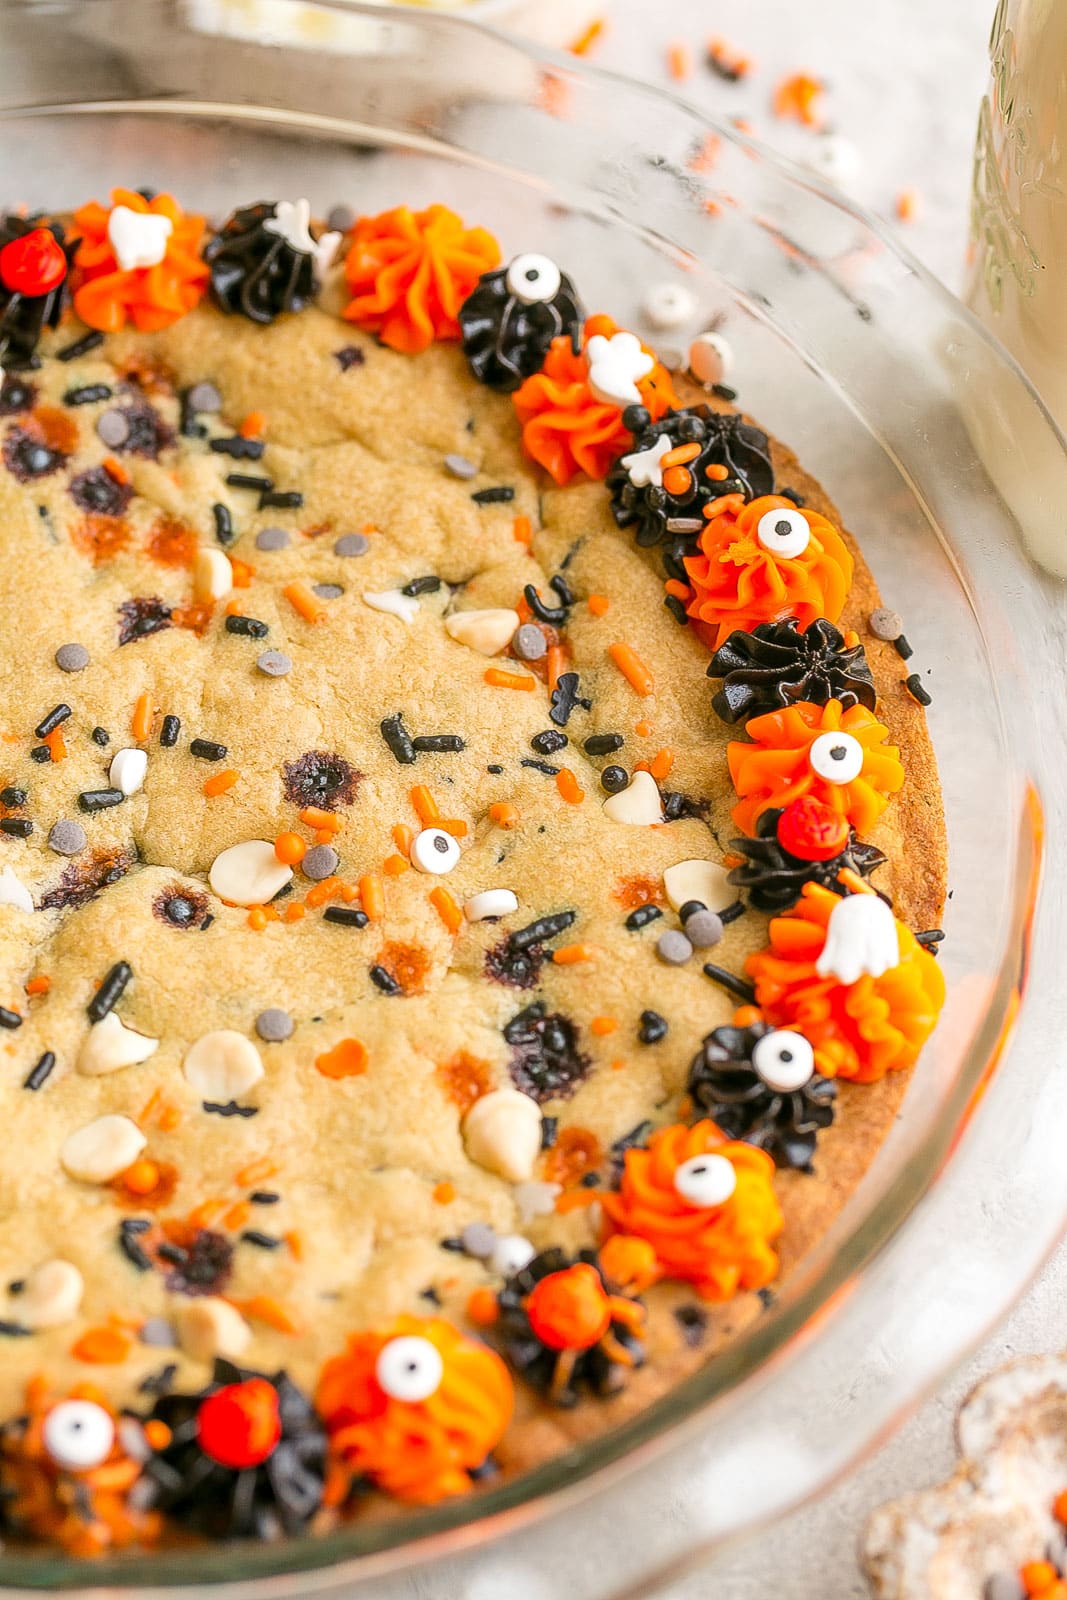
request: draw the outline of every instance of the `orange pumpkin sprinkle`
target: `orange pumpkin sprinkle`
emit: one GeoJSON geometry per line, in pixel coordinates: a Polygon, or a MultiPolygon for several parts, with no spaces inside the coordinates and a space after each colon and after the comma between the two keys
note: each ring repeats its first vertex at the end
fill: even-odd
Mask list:
{"type": "Polygon", "coordinates": [[[760,623],[795,617],[803,630],[818,616],[838,621],[852,580],[853,560],[838,532],[826,518],[810,508],[800,510],[784,496],[766,495],[746,503],[740,495],[726,495],[705,508],[708,524],[698,537],[698,551],[683,561],[689,581],[689,592],[683,597],[693,628],[712,651],[718,648],[735,628],[750,631],[760,623]],[[780,508],[805,519],[811,536],[802,555],[791,558],[776,555],[759,541],[757,532],[761,517],[780,508]]]}
{"type": "Polygon", "coordinates": [[[335,1080],[364,1074],[367,1069],[367,1050],[361,1041],[353,1038],[341,1039],[331,1050],[315,1057],[315,1066],[323,1076],[335,1080]]]}
{"type": "Polygon", "coordinates": [[[150,737],[154,715],[153,698],[149,692],[145,691],[138,697],[131,722],[131,730],[133,738],[138,741],[145,741],[150,737]]]}
{"type": "Polygon", "coordinates": [[[519,514],[514,518],[513,527],[513,535],[516,542],[529,546],[532,540],[532,525],[529,517],[523,514],[519,514]]]}
{"type": "Polygon", "coordinates": [[[163,259],[153,267],[121,270],[108,237],[111,208],[92,202],[79,208],[74,215],[72,232],[79,237],[74,266],[74,310],[85,324],[104,333],[118,333],[130,320],[140,331],[155,331],[169,326],[197,306],[209,281],[209,271],[198,255],[204,229],[204,217],[184,213],[170,194],[159,194],[151,202],[135,191],[116,187],[111,194],[111,207],[122,206],[137,213],[165,216],[172,224],[163,259]]]}
{"type": "Polygon", "coordinates": [[[833,891],[808,883],[791,913],[770,920],[768,946],[748,958],[745,968],[754,985],[757,1002],[765,1019],[775,1026],[795,1028],[811,1040],[818,1072],[864,1083],[878,1081],[888,1072],[911,1066],[934,1027],[945,996],[944,978],[936,959],[920,946],[904,923],[896,922],[900,962],[877,978],[864,974],[854,984],[844,985],[832,975],[821,977],[815,967],[826,941],[830,915],[841,900],[833,891]]]}
{"type": "Polygon", "coordinates": [[[432,1199],[439,1204],[450,1204],[456,1197],[455,1185],[448,1181],[442,1181],[435,1186],[432,1192],[432,1199]]]}
{"type": "Polygon", "coordinates": [[[598,1016],[591,1019],[590,1026],[591,1032],[597,1037],[605,1037],[616,1031],[618,1027],[618,1022],[616,1018],[608,1016],[598,1016]]]}
{"type": "Polygon", "coordinates": [[[884,810],[890,796],[900,790],[905,779],[898,748],[884,743],[889,731],[867,708],[856,704],[843,712],[840,701],[831,700],[823,707],[804,702],[751,719],[745,727],[750,742],[732,741],[727,748],[729,771],[739,802],[730,815],[747,834],[753,834],[760,815],[770,807],[786,806],[799,796],[810,795],[847,819],[860,835],[866,834],[884,810]],[[812,747],[822,735],[847,734],[862,749],[862,768],[848,783],[831,782],[819,776],[811,762],[812,747]]]}
{"type": "Polygon", "coordinates": [[[410,869],[410,864],[404,856],[399,854],[393,854],[385,858],[382,865],[382,872],[389,876],[398,876],[410,869]]]}
{"type": "Polygon", "coordinates": [[[353,297],[342,314],[348,320],[376,334],[385,345],[411,355],[427,348],[434,340],[459,339],[458,312],[480,277],[501,263],[498,242],[484,228],[467,229],[458,215],[440,204],[416,213],[404,205],[357,221],[345,265],[346,280],[353,297]]]}
{"type": "Polygon", "coordinates": [[[302,861],[307,851],[306,843],[300,835],[292,832],[284,832],[275,839],[274,848],[277,859],[284,864],[295,865],[302,861]]]}
{"type": "Polygon", "coordinates": [[[46,995],[51,989],[51,978],[44,974],[33,977],[25,983],[25,993],[29,996],[46,995]]]}
{"type": "Polygon", "coordinates": [[[579,804],[584,800],[585,795],[574,772],[568,768],[561,768],[556,777],[556,783],[559,794],[564,801],[573,804],[579,804]]]}
{"type": "Polygon", "coordinates": [[[519,820],[519,812],[515,806],[506,802],[498,802],[490,805],[488,813],[491,821],[498,826],[504,828],[512,828],[516,826],[519,820]]]}
{"type": "MultiPolygon", "coordinates": [[[[526,453],[546,469],[559,486],[566,486],[579,470],[594,479],[603,479],[614,460],[632,445],[632,436],[622,424],[622,408],[597,399],[588,383],[588,361],[583,351],[575,354],[569,336],[554,338],[540,372],[530,375],[513,395],[526,453]]],[[[679,404],[666,369],[657,361],[648,375],[637,382],[643,403],[655,421],[670,407],[679,404]]],[[[612,319],[603,315],[590,317],[585,323],[583,342],[598,333],[610,339],[619,329],[612,319]]]]}
{"type": "Polygon", "coordinates": [[[601,1195],[608,1231],[645,1239],[653,1248],[662,1275],[692,1283],[704,1299],[726,1300],[739,1291],[761,1288],[777,1275],[778,1259],[770,1244],[782,1230],[783,1220],[773,1187],[774,1162],[764,1151],[745,1143],[727,1140],[714,1123],[706,1120],[689,1127],[672,1125],[654,1132],[646,1149],[627,1149],[618,1192],[605,1192],[601,1195]],[[725,1158],[734,1169],[735,1187],[727,1200],[714,1206],[699,1206],[687,1200],[674,1184],[679,1167],[693,1158],[711,1154],[725,1158]]]}
{"type": "Polygon", "coordinates": [[[466,1313],[470,1321],[479,1326],[492,1326],[499,1318],[499,1307],[495,1294],[485,1285],[472,1291],[466,1305],[466,1313]]]}
{"type": "Polygon", "coordinates": [[[266,417],[261,411],[253,410],[242,419],[238,430],[241,437],[247,439],[259,437],[263,432],[266,424],[266,417]]]}
{"type": "Polygon", "coordinates": [[[284,913],[284,920],[290,923],[294,923],[298,921],[303,920],[306,915],[306,910],[303,904],[299,902],[293,902],[286,909],[284,913]]]}
{"type": "Polygon", "coordinates": [[[382,1491],[404,1501],[428,1505],[471,1489],[471,1473],[480,1468],[505,1431],[513,1409],[512,1381],[501,1358],[442,1319],[401,1315],[388,1325],[351,1335],[344,1353],[325,1363],[314,1400],[331,1438],[332,1450],[352,1479],[367,1477],[382,1491]],[[377,1378],[379,1355],[393,1339],[415,1336],[430,1341],[441,1357],[442,1379],[433,1393],[420,1401],[403,1401],[385,1392],[377,1378]]]}
{"type": "Polygon", "coordinates": [[[57,727],[42,739],[42,743],[48,747],[50,754],[50,760],[55,763],[59,762],[66,758],[68,752],[61,727],[57,727]]]}
{"type": "Polygon", "coordinates": [[[610,646],[608,654],[618,669],[638,695],[645,697],[653,693],[655,686],[654,678],[650,670],[629,644],[619,642],[610,646]]]}
{"type": "Polygon", "coordinates": [[[611,603],[607,597],[599,594],[591,594],[587,601],[588,611],[597,618],[603,617],[608,611],[611,603]]]}
{"type": "Polygon", "coordinates": [[[86,1330],[72,1346],[70,1352],[75,1359],[88,1364],[109,1365],[120,1364],[126,1360],[132,1350],[132,1341],[127,1334],[112,1326],[106,1325],[86,1330]]]}

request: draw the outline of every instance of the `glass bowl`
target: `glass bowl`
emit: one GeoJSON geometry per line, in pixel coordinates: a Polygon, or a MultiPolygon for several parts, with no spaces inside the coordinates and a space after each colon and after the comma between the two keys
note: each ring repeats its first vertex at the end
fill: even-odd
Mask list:
{"type": "Polygon", "coordinates": [[[900,609],[933,702],[930,713],[948,819],[952,895],[945,914],[948,1003],[888,1142],[828,1237],[789,1277],[759,1325],[641,1415],[522,1478],[436,1508],[282,1545],[185,1548],[83,1564],[46,1552],[0,1551],[0,1583],[8,1594],[58,1587],[114,1596],[227,1584],[226,1595],[270,1597],[343,1589],[348,1596],[537,1600],[564,1592],[573,1600],[640,1595],[724,1541],[816,1493],[875,1443],[1011,1303],[1051,1247],[1067,1214],[1067,1165],[1061,1155],[1067,1075],[1056,1072],[1065,885],[1058,858],[1037,905],[1043,835],[1058,837],[1064,784],[1062,594],[1030,561],[1017,518],[1054,522],[1065,447],[1018,369],[940,286],[825,187],[678,100],[452,18],[328,1],[274,0],[275,26],[258,35],[217,0],[0,0],[0,195],[32,206],[67,208],[116,184],[150,183],[213,215],[262,196],[306,194],[320,214],[341,200],[363,211],[441,200],[494,230],[507,251],[544,250],[576,276],[586,304],[637,328],[647,286],[682,275],[734,350],[741,402],[819,477],[860,539],[888,603],[900,609]],[[995,386],[1002,444],[1027,492],[1011,507],[998,498],[967,431],[995,386]]]}

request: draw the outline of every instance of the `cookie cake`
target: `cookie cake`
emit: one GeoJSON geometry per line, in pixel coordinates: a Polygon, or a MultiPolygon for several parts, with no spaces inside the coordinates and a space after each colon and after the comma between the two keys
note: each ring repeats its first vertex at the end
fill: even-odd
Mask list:
{"type": "Polygon", "coordinates": [[[514,256],[442,205],[312,222],[306,201],[244,203],[215,225],[152,191],[118,190],[65,216],[8,214],[0,225],[0,1102],[7,1135],[0,1189],[0,1529],[83,1556],[188,1537],[278,1539],[437,1502],[524,1471],[645,1406],[762,1314],[783,1277],[829,1227],[886,1135],[945,994],[937,959],[946,852],[937,776],[909,645],[825,492],[708,371],[670,370],[644,341],[585,305],[564,268],[533,249],[514,256]]]}

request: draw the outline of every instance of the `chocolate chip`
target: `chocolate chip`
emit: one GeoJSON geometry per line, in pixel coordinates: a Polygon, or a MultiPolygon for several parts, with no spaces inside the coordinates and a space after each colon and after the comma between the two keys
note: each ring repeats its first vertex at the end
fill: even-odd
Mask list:
{"type": "Polygon", "coordinates": [[[75,856],[86,848],[88,841],[86,831],[79,822],[64,819],[56,822],[51,829],[48,838],[49,847],[56,853],[65,856],[75,856]]]}
{"type": "Polygon", "coordinates": [[[870,632],[877,638],[886,642],[893,642],[904,632],[903,620],[899,614],[887,607],[877,607],[869,617],[870,632]]]}
{"type": "Polygon", "coordinates": [[[343,558],[364,556],[369,548],[369,541],[366,536],[360,533],[346,534],[338,539],[333,546],[333,554],[343,558]]]}
{"type": "Polygon", "coordinates": [[[199,412],[213,414],[222,410],[222,397],[217,388],[209,382],[203,381],[196,384],[188,391],[187,402],[191,409],[199,412]]]}
{"type": "Polygon", "coordinates": [[[711,948],[723,938],[723,924],[719,915],[705,908],[697,911],[684,920],[684,936],[694,948],[699,949],[711,948]]]}
{"type": "Polygon", "coordinates": [[[284,529],[274,526],[270,526],[263,529],[256,535],[255,544],[256,548],[261,551],[277,551],[287,548],[291,542],[289,533],[284,529]]]}
{"type": "Polygon", "coordinates": [[[686,934],[677,929],[667,929],[659,937],[656,947],[659,958],[668,965],[684,965],[693,954],[693,946],[686,934]]]}
{"type": "Polygon", "coordinates": [[[266,1042],[283,1042],[291,1036],[294,1030],[294,1026],[291,1016],[284,1010],[277,1007],[270,1007],[259,1013],[255,1020],[255,1029],[260,1038],[266,1042]]]}
{"type": "Polygon", "coordinates": [[[340,859],[337,851],[330,845],[321,844],[314,846],[305,853],[301,865],[304,875],[313,881],[320,881],[333,875],[337,868],[340,859]]]}
{"type": "Polygon", "coordinates": [[[546,655],[548,646],[543,631],[534,624],[527,623],[520,626],[513,637],[512,644],[515,654],[521,659],[531,661],[540,659],[546,655]]]}
{"type": "Polygon", "coordinates": [[[130,434],[130,424],[123,412],[115,408],[109,408],[97,418],[95,426],[99,438],[108,448],[119,448],[127,442],[130,434]]]}
{"type": "Polygon", "coordinates": [[[261,673],[270,676],[286,676],[292,669],[292,661],[285,653],[277,650],[268,650],[257,656],[256,665],[261,673]]]}
{"type": "Polygon", "coordinates": [[[329,583],[317,583],[312,585],[312,590],[317,597],[329,600],[341,597],[344,592],[343,587],[337,584],[329,583]]]}
{"type": "Polygon", "coordinates": [[[456,478],[466,480],[472,479],[477,475],[478,469],[476,465],[460,454],[450,453],[444,457],[444,464],[447,470],[456,478]]]}
{"type": "Polygon", "coordinates": [[[354,225],[356,218],[355,214],[351,207],[343,204],[338,204],[331,208],[327,215],[326,222],[327,230],[335,232],[346,233],[350,231],[354,225]]]}
{"type": "Polygon", "coordinates": [[[82,671],[90,664],[90,653],[83,645],[76,643],[69,643],[60,646],[55,653],[55,662],[59,669],[68,673],[74,673],[82,671]]]}

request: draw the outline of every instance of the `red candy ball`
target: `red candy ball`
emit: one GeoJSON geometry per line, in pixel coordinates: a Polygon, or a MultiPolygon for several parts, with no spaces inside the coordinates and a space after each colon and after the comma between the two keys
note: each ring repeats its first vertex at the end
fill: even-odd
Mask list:
{"type": "Polygon", "coordinates": [[[64,253],[50,229],[39,227],[7,243],[0,251],[0,282],[7,291],[33,297],[40,297],[52,291],[62,283],[67,271],[67,263],[64,253]]]}
{"type": "Polygon", "coordinates": [[[777,839],[782,848],[799,859],[809,861],[826,861],[839,854],[846,848],[849,838],[849,825],[847,819],[828,805],[811,797],[801,797],[791,802],[784,810],[777,823],[777,839]]]}
{"type": "Polygon", "coordinates": [[[253,1378],[221,1388],[207,1398],[200,1407],[197,1420],[199,1446],[204,1453],[220,1465],[236,1470],[254,1468],[266,1461],[278,1444],[282,1431],[277,1392],[266,1379],[253,1378]]]}

